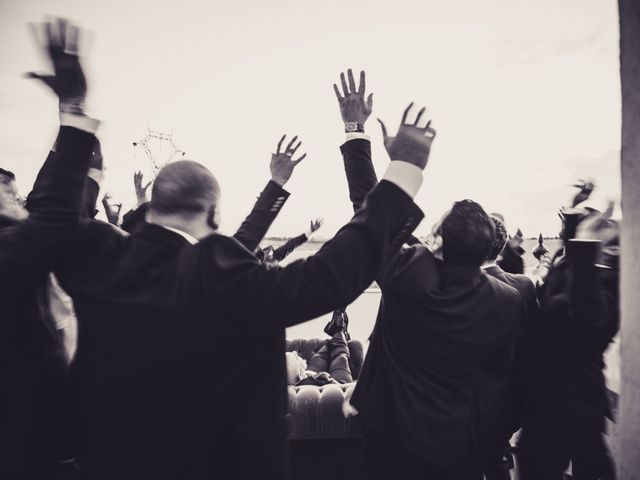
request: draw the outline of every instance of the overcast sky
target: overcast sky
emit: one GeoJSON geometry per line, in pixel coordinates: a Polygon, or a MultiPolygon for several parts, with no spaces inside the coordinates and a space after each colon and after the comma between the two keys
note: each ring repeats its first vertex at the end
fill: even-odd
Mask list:
{"type": "MultiPolygon", "coordinates": [[[[526,236],[558,232],[556,209],[571,197],[570,181],[580,176],[595,176],[599,185],[591,205],[598,207],[619,196],[620,102],[617,7],[615,0],[504,0],[284,1],[198,1],[64,0],[60,1],[0,0],[0,166],[15,171],[26,194],[56,133],[56,101],[38,84],[19,78],[24,71],[47,69],[26,28],[26,22],[41,20],[45,14],[69,16],[91,31],[85,64],[90,80],[89,111],[104,121],[100,134],[108,172],[104,187],[128,206],[134,202],[132,172],[149,166],[142,151],[135,153],[131,143],[144,137],[148,127],[172,133],[187,158],[206,164],[220,180],[223,190],[222,229],[231,233],[246,215],[269,177],[268,160],[282,132],[301,135],[307,156],[286,188],[293,194],[270,233],[278,236],[301,233],[311,216],[325,217],[324,237],[332,235],[351,215],[339,146],[343,139],[343,129],[332,86],[345,68],[366,69],[368,90],[374,92],[374,113],[395,128],[406,105],[411,101],[426,105],[438,133],[417,202],[427,215],[418,232],[425,233],[455,199],[471,198],[505,215],[510,231],[520,225],[526,236]]],[[[388,161],[374,117],[366,128],[372,134],[374,162],[381,176],[388,161]]]]}

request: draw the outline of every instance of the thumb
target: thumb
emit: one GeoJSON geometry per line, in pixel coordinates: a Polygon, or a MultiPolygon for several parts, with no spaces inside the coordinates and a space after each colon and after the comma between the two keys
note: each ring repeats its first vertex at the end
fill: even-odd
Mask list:
{"type": "Polygon", "coordinates": [[[377,121],[380,123],[384,140],[385,140],[389,137],[388,136],[387,130],[385,125],[381,119],[377,118],[377,121]]]}
{"type": "Polygon", "coordinates": [[[373,92],[372,94],[371,92],[367,98],[367,105],[369,109],[372,109],[373,101],[373,92]]]}
{"type": "Polygon", "coordinates": [[[54,83],[55,77],[50,75],[41,75],[34,72],[29,72],[24,75],[25,78],[41,80],[43,82],[48,86],[53,89],[54,89],[54,83]]]}
{"type": "Polygon", "coordinates": [[[613,213],[613,211],[615,203],[614,201],[609,201],[607,208],[602,214],[603,218],[607,220],[610,219],[613,213]]]}

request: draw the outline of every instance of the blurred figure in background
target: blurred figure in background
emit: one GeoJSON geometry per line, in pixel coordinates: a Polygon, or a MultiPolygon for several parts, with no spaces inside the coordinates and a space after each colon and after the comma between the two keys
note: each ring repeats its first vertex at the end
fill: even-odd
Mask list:
{"type": "Polygon", "coordinates": [[[536,365],[533,379],[536,387],[531,396],[531,408],[527,410],[519,446],[519,461],[522,478],[526,480],[560,480],[571,461],[573,478],[577,480],[610,480],[615,477],[614,466],[605,441],[605,417],[610,415],[604,375],[604,353],[619,329],[619,299],[618,258],[619,224],[611,219],[613,203],[604,213],[573,208],[564,210],[563,240],[566,246],[556,254],[540,293],[541,313],[535,336],[536,365]]]}
{"type": "Polygon", "coordinates": [[[60,128],[54,150],[50,153],[38,175],[25,210],[24,203],[16,194],[14,176],[5,170],[0,173],[0,302],[2,306],[0,344],[0,383],[3,387],[0,399],[0,479],[53,479],[63,462],[70,462],[73,452],[68,449],[66,433],[66,374],[68,358],[49,306],[48,279],[61,251],[77,229],[81,216],[87,214],[83,200],[89,167],[96,141],[95,132],[99,123],[84,114],[84,101],[87,89],[85,77],[78,58],[78,29],[62,20],[54,20],[42,26],[35,26],[36,35],[53,67],[54,75],[28,74],[32,78],[41,80],[53,91],[59,100],[60,128]]]}

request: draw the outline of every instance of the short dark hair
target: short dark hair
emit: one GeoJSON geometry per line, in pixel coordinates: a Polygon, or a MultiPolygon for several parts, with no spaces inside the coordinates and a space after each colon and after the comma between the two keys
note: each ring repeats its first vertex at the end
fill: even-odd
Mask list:
{"type": "Polygon", "coordinates": [[[487,260],[495,260],[503,249],[506,244],[508,239],[508,234],[504,223],[496,214],[491,214],[490,217],[494,225],[495,232],[494,233],[494,240],[491,247],[490,251],[487,257],[487,260]]]}
{"type": "Polygon", "coordinates": [[[471,200],[466,199],[455,203],[447,216],[443,219],[441,227],[443,261],[449,264],[467,267],[478,267],[484,263],[490,251],[494,241],[495,233],[494,223],[479,204],[471,200]]]}
{"type": "Polygon", "coordinates": [[[0,183],[7,184],[8,184],[13,181],[15,181],[15,175],[13,172],[0,168],[0,183]]]}
{"type": "Polygon", "coordinates": [[[219,192],[218,182],[210,171],[202,165],[192,161],[185,160],[172,163],[164,167],[158,174],[153,184],[150,208],[152,212],[162,215],[175,215],[192,216],[209,210],[216,202],[219,192]]]}

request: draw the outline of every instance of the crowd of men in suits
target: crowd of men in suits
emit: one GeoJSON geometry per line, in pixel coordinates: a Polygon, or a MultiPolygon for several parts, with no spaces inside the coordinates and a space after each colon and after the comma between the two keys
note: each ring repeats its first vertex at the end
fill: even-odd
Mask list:
{"type": "MultiPolygon", "coordinates": [[[[611,209],[601,212],[571,208],[564,211],[563,245],[535,286],[527,276],[507,273],[495,263],[509,241],[501,215],[489,215],[473,200],[457,201],[435,226],[427,244],[411,236],[424,214],[412,200],[421,186],[435,132],[421,110],[410,120],[413,103],[405,110],[398,131],[392,136],[381,121],[385,147],[391,161],[379,181],[371,160],[371,141],[364,131],[374,103],[366,91],[364,71],[357,83],[350,69],[334,87],[347,137],[341,148],[354,217],[315,254],[284,266],[260,261],[256,253],[264,235],[289,195],[283,187],[304,155],[294,159],[301,142],[282,136],[271,159],[272,176],[245,222],[232,237],[218,232],[220,186],[211,171],[190,160],[164,166],[153,182],[150,201],[125,218],[125,230],[94,219],[103,159],[95,136],[100,123],[85,114],[86,81],[78,56],[79,29],[64,20],[53,20],[39,27],[37,35],[53,65],[53,75],[29,74],[47,85],[60,101],[60,131],[25,203],[19,200],[11,172],[0,170],[0,291],[2,310],[0,345],[0,479],[51,478],[70,471],[89,479],[287,478],[285,328],[347,306],[375,280],[381,287],[382,299],[363,370],[350,401],[365,427],[366,478],[451,479],[510,478],[505,462],[512,434],[521,429],[518,447],[519,473],[524,480],[560,480],[570,461],[575,479],[613,479],[613,466],[603,438],[607,405],[602,355],[618,330],[618,224],[610,219],[611,209]],[[77,347],[71,353],[56,325],[64,314],[78,316],[77,347]],[[60,314],[52,298],[71,298],[74,311],[60,314]]],[[[148,189],[137,176],[140,198],[148,189]]]]}

